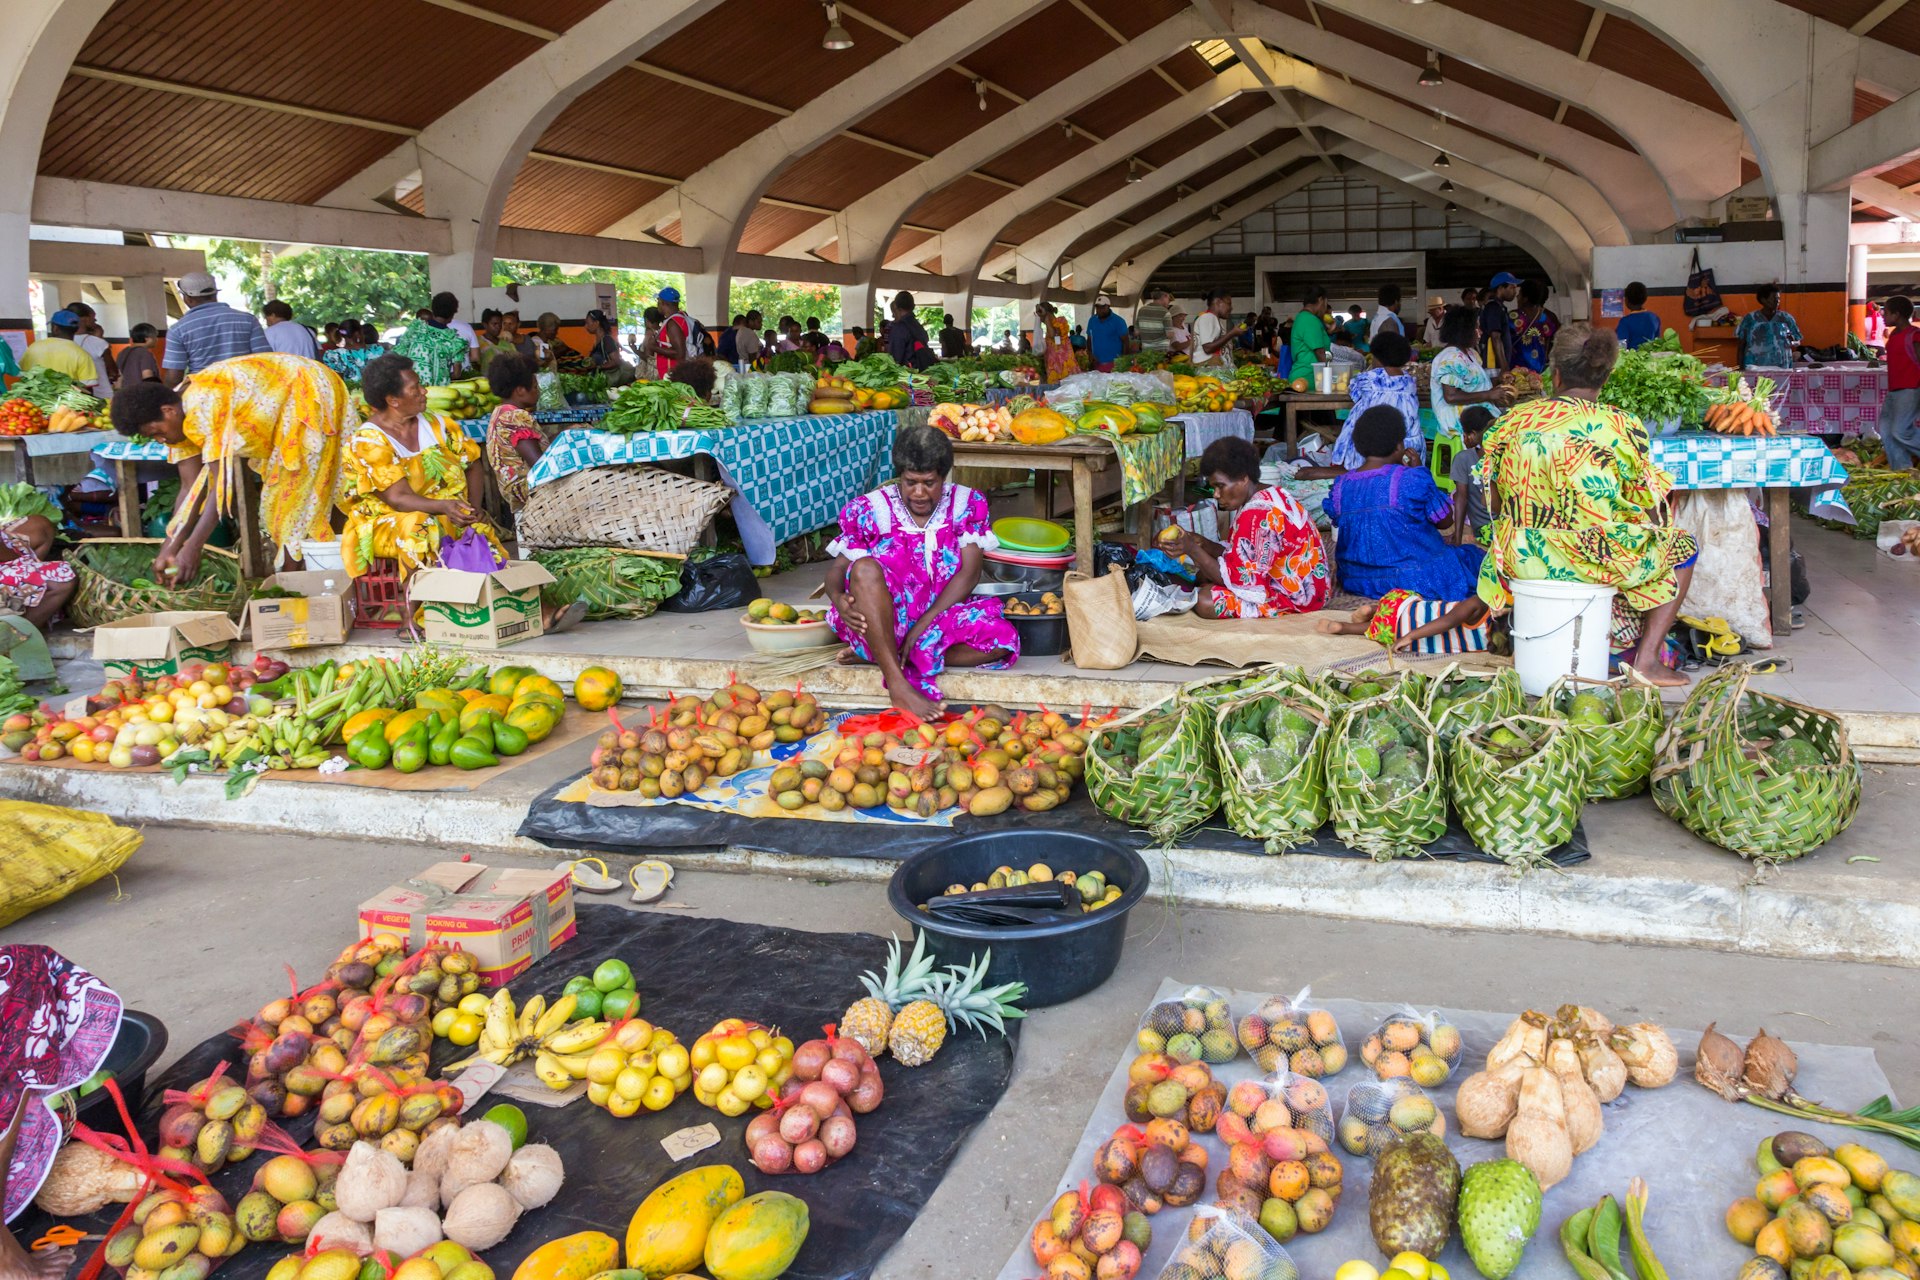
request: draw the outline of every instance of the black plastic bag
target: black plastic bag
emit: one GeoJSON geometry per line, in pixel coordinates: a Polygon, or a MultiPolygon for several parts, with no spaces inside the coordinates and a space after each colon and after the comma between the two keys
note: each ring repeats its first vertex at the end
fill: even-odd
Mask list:
{"type": "Polygon", "coordinates": [[[1178,566],[1179,562],[1155,549],[1138,549],[1130,545],[1102,541],[1095,545],[1095,577],[1104,576],[1115,564],[1122,568],[1130,592],[1137,590],[1143,581],[1162,586],[1186,588],[1195,585],[1195,578],[1183,568],[1168,569],[1168,565],[1178,566]]]}
{"type": "Polygon", "coordinates": [[[693,613],[745,607],[761,595],[758,581],[746,556],[738,552],[718,554],[699,561],[689,560],[683,569],[681,590],[660,605],[664,611],[693,613]]]}

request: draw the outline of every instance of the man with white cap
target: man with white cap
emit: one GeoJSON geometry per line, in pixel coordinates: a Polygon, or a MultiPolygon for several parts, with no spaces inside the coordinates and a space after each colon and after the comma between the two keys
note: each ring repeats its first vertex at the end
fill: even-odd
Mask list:
{"type": "Polygon", "coordinates": [[[1446,345],[1440,341],[1440,331],[1447,309],[1447,303],[1442,295],[1435,294],[1430,296],[1427,306],[1427,313],[1420,332],[1420,342],[1425,346],[1437,348],[1446,345]]]}
{"type": "Polygon", "coordinates": [[[177,387],[186,376],[227,358],[271,352],[272,348],[259,319],[250,313],[233,308],[217,300],[217,286],[211,274],[193,271],[179,278],[177,286],[187,312],[166,331],[162,370],[166,385],[177,387]]]}
{"type": "Polygon", "coordinates": [[[1124,318],[1113,312],[1109,295],[1103,292],[1094,299],[1094,309],[1085,326],[1091,362],[1096,370],[1110,373],[1117,358],[1125,352],[1128,339],[1128,325],[1124,318]]]}

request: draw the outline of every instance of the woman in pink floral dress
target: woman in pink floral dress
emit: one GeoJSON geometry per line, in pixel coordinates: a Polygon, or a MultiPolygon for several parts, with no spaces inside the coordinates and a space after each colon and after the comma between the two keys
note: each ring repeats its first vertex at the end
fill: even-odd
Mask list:
{"type": "Polygon", "coordinates": [[[934,679],[949,665],[1005,668],[1018,659],[1019,637],[997,600],[970,595],[980,576],[984,552],[998,546],[990,527],[987,501],[981,494],[947,479],[954,459],[949,438],[924,425],[900,431],[892,452],[897,481],[850,502],[839,516],[841,534],[828,548],[836,557],[828,573],[829,620],[856,660],[878,665],[895,705],[925,720],[937,715],[944,697],[934,679]]]}

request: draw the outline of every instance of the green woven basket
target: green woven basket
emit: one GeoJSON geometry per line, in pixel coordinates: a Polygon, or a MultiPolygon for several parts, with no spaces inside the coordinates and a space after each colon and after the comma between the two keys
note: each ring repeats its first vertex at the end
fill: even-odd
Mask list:
{"type": "Polygon", "coordinates": [[[1357,685],[1372,683],[1384,686],[1388,694],[1404,701],[1415,708],[1424,708],[1428,677],[1420,671],[1403,667],[1368,667],[1358,670],[1329,670],[1319,673],[1315,679],[1322,695],[1335,706],[1356,702],[1351,690],[1357,685]]]}
{"type": "Polygon", "coordinates": [[[1664,725],[1664,709],[1658,689],[1630,669],[1627,675],[1610,680],[1592,680],[1568,674],[1553,681],[1535,705],[1535,714],[1566,718],[1576,696],[1593,692],[1614,703],[1614,719],[1602,726],[1568,721],[1568,732],[1580,746],[1586,762],[1587,796],[1588,800],[1624,798],[1644,790],[1654,763],[1656,742],[1664,725]]]}
{"type": "Polygon", "coordinates": [[[1221,778],[1223,808],[1232,830],[1246,837],[1265,840],[1268,853],[1284,853],[1311,840],[1328,817],[1325,765],[1331,711],[1321,698],[1268,691],[1222,704],[1213,717],[1213,741],[1221,778]],[[1276,779],[1250,777],[1230,748],[1227,735],[1249,715],[1263,721],[1269,709],[1278,706],[1296,711],[1316,724],[1307,752],[1294,758],[1292,769],[1276,779]]]}
{"type": "Polygon", "coordinates": [[[1282,664],[1268,664],[1186,683],[1178,687],[1175,697],[1181,701],[1197,703],[1211,711],[1227,702],[1243,698],[1251,693],[1281,684],[1310,687],[1310,679],[1301,667],[1282,664]]]}
{"type": "Polygon", "coordinates": [[[1858,813],[1862,784],[1862,768],[1852,754],[1843,722],[1833,714],[1748,688],[1751,674],[1747,664],[1730,664],[1700,683],[1657,741],[1651,791],[1659,808],[1701,837],[1748,858],[1768,863],[1793,860],[1843,832],[1858,813]],[[1800,764],[1777,758],[1768,748],[1791,738],[1807,742],[1820,763],[1800,764]]]}
{"type": "Polygon", "coordinates": [[[1464,828],[1482,850],[1517,868],[1549,864],[1546,856],[1570,839],[1580,819],[1586,789],[1583,749],[1562,720],[1538,716],[1516,714],[1460,733],[1449,753],[1449,793],[1464,828]],[[1511,760],[1500,755],[1490,741],[1503,730],[1529,737],[1538,745],[1523,759],[1511,760]]]}
{"type": "Polygon", "coordinates": [[[1220,805],[1221,785],[1212,747],[1209,715],[1200,705],[1173,697],[1101,726],[1090,735],[1084,775],[1090,796],[1102,813],[1145,829],[1163,846],[1210,816],[1220,805]],[[1123,732],[1166,714],[1176,715],[1178,723],[1171,735],[1129,770],[1101,750],[1123,732]]]}
{"type": "Polygon", "coordinates": [[[1510,666],[1482,668],[1470,668],[1454,662],[1428,681],[1421,698],[1421,707],[1444,745],[1450,746],[1461,733],[1521,712],[1525,709],[1525,697],[1516,671],[1510,666]],[[1478,693],[1461,695],[1458,691],[1467,680],[1488,681],[1488,688],[1478,693]],[[1437,710],[1435,705],[1443,699],[1454,699],[1446,707],[1437,710]]]}
{"type": "Polygon", "coordinates": [[[75,627],[84,629],[142,614],[165,612],[220,611],[237,620],[250,593],[240,573],[237,554],[211,546],[204,548],[195,581],[183,587],[158,586],[152,565],[163,543],[160,539],[104,538],[82,540],[68,558],[76,574],[76,590],[65,611],[75,627]]]}
{"type": "Polygon", "coordinates": [[[1443,757],[1425,715],[1397,691],[1335,709],[1326,759],[1329,811],[1339,839],[1379,861],[1415,856],[1446,831],[1447,815],[1443,757]],[[1420,759],[1416,776],[1403,786],[1368,776],[1356,754],[1365,745],[1354,732],[1367,712],[1383,707],[1407,723],[1417,741],[1410,745],[1420,759]]]}

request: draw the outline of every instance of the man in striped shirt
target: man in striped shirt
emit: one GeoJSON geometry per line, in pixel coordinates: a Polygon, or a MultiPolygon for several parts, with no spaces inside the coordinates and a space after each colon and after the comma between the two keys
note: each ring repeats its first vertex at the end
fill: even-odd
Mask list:
{"type": "Polygon", "coordinates": [[[1134,324],[1136,339],[1141,350],[1167,353],[1169,348],[1168,335],[1172,294],[1164,288],[1155,288],[1148,293],[1147,300],[1138,307],[1134,324]]]}
{"type": "Polygon", "coordinates": [[[272,350],[260,321],[250,313],[235,309],[217,300],[217,285],[210,274],[194,271],[179,278],[178,289],[188,312],[167,330],[162,364],[164,381],[170,386],[178,386],[186,375],[200,371],[213,363],[237,356],[266,353],[272,350]]]}

